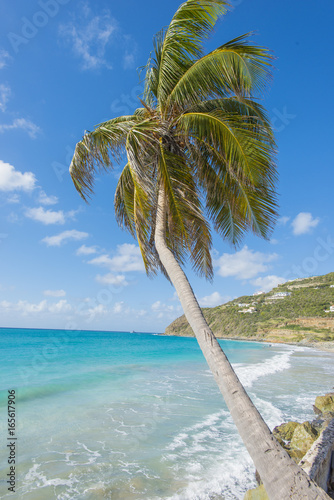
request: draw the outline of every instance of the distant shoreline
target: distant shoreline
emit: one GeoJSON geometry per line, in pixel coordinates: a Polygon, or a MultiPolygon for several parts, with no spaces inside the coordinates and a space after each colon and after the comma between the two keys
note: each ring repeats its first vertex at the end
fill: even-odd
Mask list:
{"type": "MultiPolygon", "coordinates": [[[[323,352],[334,352],[334,341],[320,342],[309,342],[305,341],[297,342],[290,342],[276,341],[254,338],[254,339],[239,337],[224,337],[216,336],[217,340],[225,340],[245,342],[257,342],[262,344],[283,345],[288,345],[311,348],[319,350],[323,352]]],[[[183,338],[187,337],[188,338],[195,338],[195,335],[178,335],[174,334],[170,335],[165,333],[161,334],[167,337],[171,337],[173,336],[183,338]]]]}

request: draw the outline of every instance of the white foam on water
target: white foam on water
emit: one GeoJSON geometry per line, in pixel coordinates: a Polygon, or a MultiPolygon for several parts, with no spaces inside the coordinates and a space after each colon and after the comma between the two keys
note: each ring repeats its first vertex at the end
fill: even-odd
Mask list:
{"type": "Polygon", "coordinates": [[[85,444],[78,441],[77,440],[77,444],[82,447],[82,448],[88,452],[88,460],[87,464],[91,464],[96,462],[99,457],[101,457],[101,454],[97,451],[90,450],[85,444]]]}
{"type": "MultiPolygon", "coordinates": [[[[243,460],[236,463],[220,464],[205,471],[205,479],[194,479],[189,481],[188,485],[172,495],[166,498],[166,500],[211,500],[215,497],[222,498],[225,500],[242,500],[247,489],[251,488],[256,486],[255,480],[251,481],[251,476],[254,475],[254,469],[251,463],[248,464],[243,460]]],[[[160,497],[154,497],[154,500],[158,500],[160,497]]]]}
{"type": "Polygon", "coordinates": [[[270,402],[260,398],[252,394],[251,398],[253,402],[270,429],[273,430],[274,427],[281,424],[284,420],[284,414],[280,409],[276,407],[270,402]]]}
{"type": "MultiPolygon", "coordinates": [[[[228,412],[223,410],[208,415],[199,422],[182,430],[166,448],[166,454],[162,459],[168,462],[176,483],[171,485],[177,488],[177,492],[168,497],[168,500],[209,500],[216,495],[223,495],[224,499],[229,500],[242,499],[246,489],[255,484],[254,475],[254,467],[250,458],[243,446],[228,412]]],[[[158,496],[153,499],[158,500],[158,496]]]]}
{"type": "Polygon", "coordinates": [[[166,449],[172,451],[183,446],[187,446],[186,445],[185,439],[189,438],[187,433],[180,433],[175,437],[170,445],[168,445],[166,449]]]}
{"type": "Polygon", "coordinates": [[[255,381],[262,377],[286,370],[291,367],[290,360],[293,350],[289,350],[289,351],[276,355],[269,359],[261,363],[246,365],[238,364],[238,363],[233,366],[243,386],[248,388],[252,386],[255,381]]]}
{"type": "Polygon", "coordinates": [[[61,478],[57,478],[49,479],[39,470],[42,466],[42,464],[34,464],[29,470],[24,477],[24,484],[27,486],[33,486],[33,489],[42,488],[48,486],[66,486],[71,487],[79,481],[72,477],[69,479],[61,478]]]}

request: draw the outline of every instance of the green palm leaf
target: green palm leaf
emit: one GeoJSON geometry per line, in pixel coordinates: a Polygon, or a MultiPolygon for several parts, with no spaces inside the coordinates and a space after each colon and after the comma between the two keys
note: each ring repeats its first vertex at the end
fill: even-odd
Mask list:
{"type": "Polygon", "coordinates": [[[164,102],[180,77],[188,68],[190,63],[201,55],[203,40],[207,37],[214,27],[219,17],[226,12],[228,3],[223,0],[188,0],[179,7],[166,31],[159,33],[158,53],[156,57],[158,72],[158,79],[157,96],[160,107],[164,102]]]}
{"type": "Polygon", "coordinates": [[[263,92],[268,82],[271,67],[270,62],[272,58],[266,49],[251,45],[246,42],[246,34],[222,46],[194,62],[180,78],[171,92],[168,99],[169,106],[176,104],[183,108],[204,100],[236,95],[245,97],[263,92]]]}

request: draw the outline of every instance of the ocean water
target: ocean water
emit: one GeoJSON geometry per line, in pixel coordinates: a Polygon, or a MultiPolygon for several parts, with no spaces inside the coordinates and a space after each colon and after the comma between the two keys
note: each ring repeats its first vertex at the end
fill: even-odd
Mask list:
{"type": "MultiPolygon", "coordinates": [[[[195,339],[171,337],[140,333],[44,330],[0,329],[1,364],[0,369],[0,498],[16,500],[94,500],[98,499],[127,500],[229,500],[242,499],[246,490],[255,485],[253,464],[240,439],[195,339]],[[16,493],[7,491],[6,475],[9,471],[7,440],[7,396],[9,388],[16,390],[16,493]]],[[[334,354],[321,352],[307,348],[236,341],[221,341],[222,346],[263,417],[271,428],[286,420],[295,419],[302,421],[313,417],[312,405],[316,396],[332,389],[334,370],[334,354]]]]}

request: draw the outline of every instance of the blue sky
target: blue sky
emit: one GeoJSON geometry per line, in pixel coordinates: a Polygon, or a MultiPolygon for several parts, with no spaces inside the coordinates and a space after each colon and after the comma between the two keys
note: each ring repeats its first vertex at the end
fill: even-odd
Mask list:
{"type": "MultiPolygon", "coordinates": [[[[182,313],[172,287],[161,275],[153,279],[146,278],[136,242],[118,227],[113,216],[113,197],[121,166],[116,166],[114,171],[97,179],[95,193],[89,206],[81,201],[70,180],[68,169],[74,147],[85,131],[112,117],[129,113],[139,105],[137,98],[141,91],[137,68],[146,64],[152,45],[152,36],[169,22],[180,1],[157,2],[152,0],[113,2],[105,0],[85,1],[60,0],[2,2],[0,24],[0,266],[0,327],[77,328],[110,330],[163,331],[168,324],[182,313]]],[[[187,273],[201,305],[213,306],[242,295],[268,289],[284,280],[332,272],[334,263],[332,119],[333,115],[332,83],[334,79],[332,26],[334,7],[332,0],[296,1],[233,0],[231,10],[218,25],[207,47],[207,51],[243,33],[255,31],[254,41],[271,49],[276,57],[273,83],[264,100],[276,132],[278,155],[280,218],[270,241],[264,241],[249,235],[238,249],[234,250],[218,237],[214,238],[215,277],[213,283],[198,278],[187,267],[187,273]]]]}

